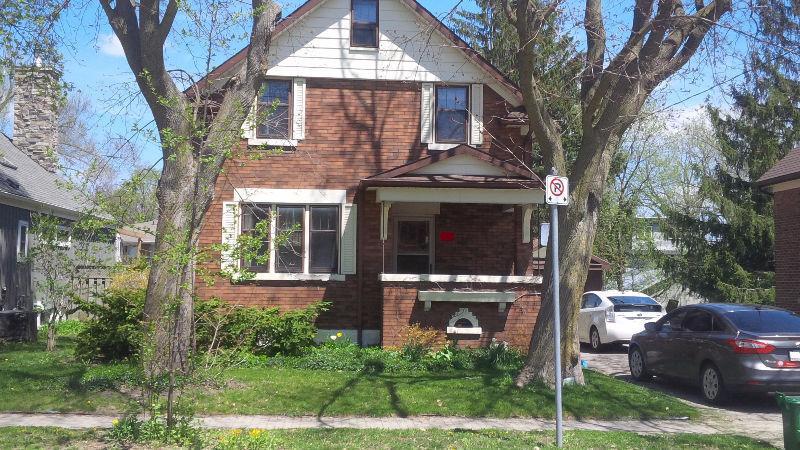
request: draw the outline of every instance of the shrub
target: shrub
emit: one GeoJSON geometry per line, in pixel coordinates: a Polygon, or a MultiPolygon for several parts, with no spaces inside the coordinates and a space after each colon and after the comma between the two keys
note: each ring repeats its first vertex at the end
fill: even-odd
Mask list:
{"type": "Polygon", "coordinates": [[[142,342],[142,323],[145,293],[144,289],[120,289],[112,288],[90,301],[79,301],[79,308],[90,315],[90,319],[85,322],[85,328],[78,333],[76,340],[76,355],[80,360],[105,362],[112,361],[121,361],[135,356],[142,342]]]}
{"type": "Polygon", "coordinates": [[[403,356],[412,361],[421,361],[423,357],[435,350],[441,349],[446,344],[446,337],[442,332],[431,327],[423,328],[418,324],[414,324],[405,327],[400,331],[399,335],[401,342],[401,349],[403,356]]]}
{"type": "Polygon", "coordinates": [[[321,302],[300,310],[291,311],[281,314],[277,308],[268,308],[233,306],[217,298],[208,300],[201,300],[196,303],[196,326],[197,346],[209,352],[220,348],[245,350],[257,355],[299,355],[314,345],[314,339],[317,333],[315,322],[320,313],[327,310],[329,303],[321,302]]]}

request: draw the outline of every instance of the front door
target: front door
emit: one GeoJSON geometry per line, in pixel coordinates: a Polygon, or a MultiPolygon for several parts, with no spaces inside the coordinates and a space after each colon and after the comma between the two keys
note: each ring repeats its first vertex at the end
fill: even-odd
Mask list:
{"type": "Polygon", "coordinates": [[[429,218],[398,218],[396,224],[396,243],[395,252],[396,258],[395,265],[397,273],[406,274],[429,274],[433,272],[433,245],[432,241],[433,227],[433,220],[429,218]]]}

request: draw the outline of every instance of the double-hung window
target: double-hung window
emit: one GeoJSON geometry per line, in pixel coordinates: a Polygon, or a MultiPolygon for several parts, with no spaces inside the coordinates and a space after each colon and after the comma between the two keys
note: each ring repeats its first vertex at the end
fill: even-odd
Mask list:
{"type": "Polygon", "coordinates": [[[436,142],[445,143],[466,143],[468,138],[467,125],[469,121],[469,114],[468,110],[469,98],[469,88],[466,86],[436,86],[436,93],[435,136],[436,142]]]}
{"type": "Polygon", "coordinates": [[[352,0],[351,7],[351,47],[377,48],[379,40],[378,31],[378,7],[379,0],[352,0]]]}
{"type": "Polygon", "coordinates": [[[290,139],[290,120],[291,114],[290,109],[292,90],[292,81],[281,79],[268,79],[258,96],[256,138],[283,139],[290,139]]]}
{"type": "Polygon", "coordinates": [[[295,205],[273,204],[244,204],[242,210],[242,234],[252,233],[256,230],[269,230],[268,237],[263,237],[257,257],[243,261],[243,268],[255,273],[284,273],[291,274],[314,273],[333,274],[338,272],[339,241],[340,231],[340,205],[295,205]]]}

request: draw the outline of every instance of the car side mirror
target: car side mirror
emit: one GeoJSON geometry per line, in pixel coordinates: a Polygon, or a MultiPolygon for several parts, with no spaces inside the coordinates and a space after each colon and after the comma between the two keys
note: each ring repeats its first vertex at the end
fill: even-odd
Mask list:
{"type": "Polygon", "coordinates": [[[646,331],[654,332],[659,330],[658,329],[660,328],[656,322],[647,322],[649,323],[645,323],[644,327],[646,331]]]}

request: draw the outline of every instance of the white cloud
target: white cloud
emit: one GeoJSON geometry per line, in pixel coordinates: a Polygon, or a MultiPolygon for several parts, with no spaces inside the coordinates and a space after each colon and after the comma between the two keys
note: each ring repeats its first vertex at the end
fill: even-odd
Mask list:
{"type": "Polygon", "coordinates": [[[99,36],[99,48],[100,52],[106,55],[117,57],[125,57],[124,51],[120,42],[116,36],[112,33],[99,36]]]}

